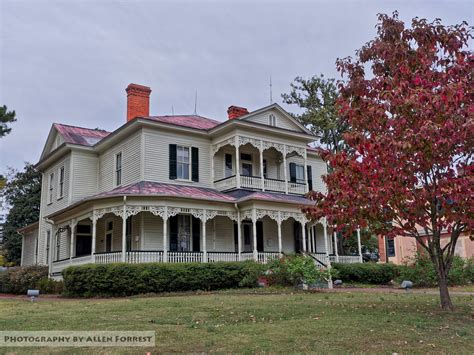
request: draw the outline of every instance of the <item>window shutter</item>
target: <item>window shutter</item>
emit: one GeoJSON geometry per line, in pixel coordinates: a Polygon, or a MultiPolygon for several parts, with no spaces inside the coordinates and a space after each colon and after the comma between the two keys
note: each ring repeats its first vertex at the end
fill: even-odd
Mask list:
{"type": "Polygon", "coordinates": [[[290,176],[290,182],[296,183],[296,165],[295,163],[291,163],[289,164],[290,176]]]}
{"type": "Polygon", "coordinates": [[[192,181],[197,182],[199,182],[199,149],[196,147],[192,147],[191,152],[192,173],[192,181]]]}
{"type": "Polygon", "coordinates": [[[196,218],[197,217],[192,216],[192,251],[197,252],[201,251],[200,250],[200,237],[201,223],[200,219],[196,218]]]}
{"type": "Polygon", "coordinates": [[[174,144],[170,144],[169,147],[169,179],[174,181],[177,177],[177,146],[174,144]]]}
{"type": "Polygon", "coordinates": [[[177,251],[178,249],[178,216],[174,216],[169,218],[170,234],[170,243],[169,250],[172,251],[177,251]]]}
{"type": "Polygon", "coordinates": [[[312,191],[313,189],[312,172],[312,169],[311,165],[307,165],[307,173],[308,185],[309,191],[312,191]]]}
{"type": "Polygon", "coordinates": [[[263,222],[261,221],[257,221],[256,225],[257,233],[257,251],[262,252],[264,251],[264,247],[263,228],[263,222]]]}

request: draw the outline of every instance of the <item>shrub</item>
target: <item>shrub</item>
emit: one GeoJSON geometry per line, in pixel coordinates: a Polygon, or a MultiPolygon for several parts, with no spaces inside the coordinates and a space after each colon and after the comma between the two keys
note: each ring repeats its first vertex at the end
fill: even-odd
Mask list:
{"type": "Polygon", "coordinates": [[[312,284],[319,282],[326,282],[327,277],[329,276],[327,271],[323,271],[318,269],[311,258],[307,257],[292,255],[294,256],[286,256],[282,258],[272,260],[268,265],[268,274],[267,278],[270,285],[289,286],[296,286],[303,283],[312,284]]]}
{"type": "Polygon", "coordinates": [[[65,295],[89,297],[93,296],[125,296],[137,294],[196,290],[210,290],[236,288],[242,285],[249,286],[255,286],[259,268],[252,262],[241,263],[237,262],[229,263],[219,262],[217,263],[194,263],[172,264],[151,263],[145,264],[126,264],[122,263],[101,265],[92,264],[68,267],[63,272],[65,295]]]}
{"type": "Polygon", "coordinates": [[[43,279],[48,278],[48,266],[41,266],[35,265],[31,266],[13,267],[2,273],[0,282],[0,286],[1,292],[7,293],[20,294],[26,294],[28,289],[37,288],[38,282],[43,279]]]}
{"type": "MultiPolygon", "coordinates": [[[[409,280],[413,282],[414,286],[419,287],[436,287],[438,284],[436,271],[429,257],[424,254],[418,254],[412,259],[406,260],[405,264],[398,266],[398,273],[396,281],[400,283],[404,280],[409,280]]],[[[474,267],[474,263],[471,258],[470,260],[465,260],[458,256],[455,256],[448,277],[448,285],[463,285],[473,281],[474,267]]]]}
{"type": "Polygon", "coordinates": [[[48,278],[45,278],[41,279],[36,283],[35,288],[39,290],[41,295],[42,294],[60,294],[63,292],[64,286],[63,281],[56,281],[48,278]]]}
{"type": "Polygon", "coordinates": [[[388,284],[396,275],[396,266],[392,264],[378,264],[368,262],[370,263],[355,263],[351,264],[333,263],[332,266],[337,272],[340,279],[345,282],[353,282],[373,284],[388,284]]]}

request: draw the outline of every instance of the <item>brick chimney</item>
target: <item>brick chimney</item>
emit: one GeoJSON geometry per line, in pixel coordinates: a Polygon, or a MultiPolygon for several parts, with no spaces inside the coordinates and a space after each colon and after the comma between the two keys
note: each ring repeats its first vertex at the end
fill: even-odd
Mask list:
{"type": "Polygon", "coordinates": [[[235,106],[230,106],[227,111],[228,115],[228,119],[234,119],[245,115],[249,113],[249,112],[246,108],[235,106]]]}
{"type": "Polygon", "coordinates": [[[149,116],[149,101],[151,90],[149,87],[131,83],[126,89],[127,95],[127,122],[133,119],[136,117],[149,116]]]}

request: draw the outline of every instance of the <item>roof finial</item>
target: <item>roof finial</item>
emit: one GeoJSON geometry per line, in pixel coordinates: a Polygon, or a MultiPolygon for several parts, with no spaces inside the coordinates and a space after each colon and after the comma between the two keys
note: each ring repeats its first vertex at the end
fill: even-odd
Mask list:
{"type": "Polygon", "coordinates": [[[269,85],[270,91],[270,104],[274,103],[273,102],[272,95],[272,77],[270,74],[270,81],[269,85]]]}
{"type": "Polygon", "coordinates": [[[194,111],[194,115],[197,115],[197,89],[195,93],[195,98],[194,111]]]}

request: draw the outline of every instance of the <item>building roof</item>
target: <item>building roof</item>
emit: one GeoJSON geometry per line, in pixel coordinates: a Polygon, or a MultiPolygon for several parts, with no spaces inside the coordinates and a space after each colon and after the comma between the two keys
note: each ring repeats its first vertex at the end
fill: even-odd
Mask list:
{"type": "Polygon", "coordinates": [[[311,204],[312,202],[304,197],[290,194],[288,195],[279,193],[245,190],[241,189],[228,192],[221,192],[215,189],[185,185],[180,185],[147,181],[143,181],[136,183],[117,188],[94,196],[90,199],[95,199],[108,197],[129,195],[140,196],[156,196],[179,197],[185,198],[213,200],[225,202],[241,202],[249,200],[259,200],[277,202],[303,204],[311,204]]]}
{"type": "Polygon", "coordinates": [[[163,116],[154,116],[144,117],[144,118],[160,122],[191,128],[203,130],[208,130],[215,127],[223,122],[208,118],[196,115],[167,115],[163,116]]]}
{"type": "Polygon", "coordinates": [[[23,234],[34,231],[38,229],[39,229],[39,221],[32,223],[28,225],[18,229],[17,230],[18,233],[23,234]]]}
{"type": "Polygon", "coordinates": [[[278,202],[291,203],[304,205],[313,204],[312,201],[302,196],[289,194],[278,193],[257,191],[238,189],[239,190],[234,190],[227,193],[228,195],[233,196],[236,200],[236,202],[241,202],[249,200],[256,200],[278,202]]]}
{"type": "Polygon", "coordinates": [[[92,146],[102,139],[110,134],[110,132],[104,130],[98,129],[92,129],[80,127],[73,126],[62,124],[54,123],[53,125],[61,135],[67,144],[68,143],[81,145],[88,146],[92,146]]]}
{"type": "Polygon", "coordinates": [[[140,182],[116,188],[110,191],[99,194],[90,198],[93,199],[108,197],[130,195],[159,196],[177,197],[197,199],[216,200],[226,202],[235,202],[235,199],[231,196],[213,189],[200,187],[162,183],[146,181],[140,181],[140,182]]]}

